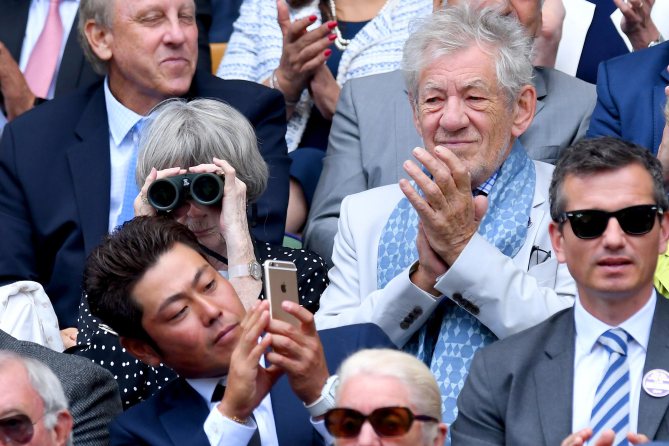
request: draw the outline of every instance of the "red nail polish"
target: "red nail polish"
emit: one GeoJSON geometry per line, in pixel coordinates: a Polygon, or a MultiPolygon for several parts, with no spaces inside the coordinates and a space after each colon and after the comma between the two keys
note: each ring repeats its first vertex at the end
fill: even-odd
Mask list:
{"type": "Polygon", "coordinates": [[[337,37],[336,34],[330,34],[329,36],[328,34],[328,38],[330,41],[334,41],[337,37]]]}
{"type": "Polygon", "coordinates": [[[337,27],[337,22],[335,21],[329,21],[327,25],[329,29],[335,29],[333,28],[337,27]]]}
{"type": "Polygon", "coordinates": [[[317,16],[315,15],[311,15],[310,17],[309,15],[309,19],[312,23],[313,22],[317,20],[317,16]]]}
{"type": "Polygon", "coordinates": [[[332,51],[331,49],[326,49],[324,52],[324,56],[327,57],[329,57],[331,55],[332,51]]]}

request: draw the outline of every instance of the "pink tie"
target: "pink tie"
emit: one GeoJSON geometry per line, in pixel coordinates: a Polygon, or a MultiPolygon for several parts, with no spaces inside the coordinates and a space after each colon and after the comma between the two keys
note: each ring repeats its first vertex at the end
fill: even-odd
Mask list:
{"type": "Polygon", "coordinates": [[[46,98],[55,72],[63,38],[63,27],[59,11],[60,0],[50,0],[49,9],[45,25],[33,49],[24,73],[27,82],[34,94],[39,97],[46,98]]]}

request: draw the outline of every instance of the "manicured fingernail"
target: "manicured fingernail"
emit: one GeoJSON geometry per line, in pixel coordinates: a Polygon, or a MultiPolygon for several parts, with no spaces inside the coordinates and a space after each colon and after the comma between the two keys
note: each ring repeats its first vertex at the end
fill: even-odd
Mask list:
{"type": "Polygon", "coordinates": [[[438,154],[442,153],[442,147],[440,146],[435,146],[434,150],[436,154],[438,154]]]}
{"type": "Polygon", "coordinates": [[[337,22],[335,21],[331,21],[327,23],[327,27],[330,29],[335,29],[333,28],[337,27],[337,22]]]}
{"type": "Polygon", "coordinates": [[[329,57],[331,55],[332,51],[331,49],[326,49],[324,52],[324,56],[327,57],[329,57]]]}
{"type": "Polygon", "coordinates": [[[330,34],[329,36],[328,34],[328,38],[330,41],[334,41],[337,37],[336,34],[330,34]]]}
{"type": "Polygon", "coordinates": [[[310,16],[309,17],[309,21],[313,22],[317,20],[317,16],[316,15],[312,15],[310,16]]]}

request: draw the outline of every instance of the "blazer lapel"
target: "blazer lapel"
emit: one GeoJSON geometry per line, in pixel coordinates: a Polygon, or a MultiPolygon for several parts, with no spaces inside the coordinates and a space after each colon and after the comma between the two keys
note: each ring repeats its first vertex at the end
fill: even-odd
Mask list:
{"type": "Polygon", "coordinates": [[[30,1],[22,0],[5,0],[0,2],[0,11],[3,11],[0,15],[0,38],[18,65],[29,14],[30,1]]]}
{"type": "MultiPolygon", "coordinates": [[[[644,376],[649,370],[660,369],[669,371],[669,323],[669,302],[657,292],[657,302],[652,324],[643,372],[644,376]]],[[[669,396],[659,398],[651,396],[642,389],[639,400],[638,427],[638,432],[646,435],[651,439],[655,438],[661,423],[667,416],[667,410],[669,406],[669,396]]]]}
{"type": "Polygon", "coordinates": [[[538,411],[541,424],[540,428],[543,432],[545,445],[558,445],[571,433],[573,389],[573,371],[575,336],[573,308],[563,314],[546,343],[545,356],[537,366],[534,373],[534,385],[536,389],[538,411]]]}
{"type": "Polygon", "coordinates": [[[651,150],[653,154],[657,154],[658,149],[660,144],[665,122],[663,110],[666,102],[666,96],[664,92],[664,88],[669,82],[669,74],[666,68],[663,68],[660,73],[661,80],[653,87],[653,131],[653,146],[651,150]]]}
{"type": "Polygon", "coordinates": [[[79,142],[72,145],[67,152],[71,174],[84,241],[85,253],[89,253],[100,243],[101,239],[108,231],[108,219],[110,204],[110,190],[111,176],[108,121],[105,104],[103,87],[101,83],[99,88],[93,94],[75,130],[79,142]]]}
{"type": "Polygon", "coordinates": [[[173,444],[178,446],[185,445],[193,446],[198,445],[208,445],[209,443],[203,428],[206,419],[209,413],[209,409],[199,394],[186,383],[183,379],[179,378],[175,386],[174,391],[167,395],[164,401],[166,408],[160,415],[160,419],[162,426],[170,438],[173,444]]]}
{"type": "Polygon", "coordinates": [[[59,70],[55,89],[56,93],[73,90],[79,85],[80,78],[85,62],[85,58],[82,51],[79,46],[78,37],[78,33],[75,28],[78,22],[78,12],[75,18],[72,32],[69,33],[59,70]]]}
{"type": "Polygon", "coordinates": [[[537,100],[536,105],[535,116],[538,115],[545,105],[544,100],[547,95],[547,90],[543,72],[543,70],[537,70],[535,67],[533,70],[533,83],[535,87],[537,95],[537,100]]]}

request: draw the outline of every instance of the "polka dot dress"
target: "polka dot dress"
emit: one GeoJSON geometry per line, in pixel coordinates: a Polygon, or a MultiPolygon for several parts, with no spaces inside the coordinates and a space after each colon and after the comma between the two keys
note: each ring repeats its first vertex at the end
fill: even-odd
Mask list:
{"type": "MultiPolygon", "coordinates": [[[[149,397],[167,383],[177,376],[175,372],[162,364],[158,367],[151,367],[134,358],[120,345],[118,337],[113,330],[91,314],[85,294],[80,301],[77,342],[80,349],[73,353],[88,358],[97,364],[111,371],[118,383],[124,410],[149,397]]],[[[319,306],[320,296],[328,284],[326,264],[321,257],[311,251],[288,248],[255,241],[254,245],[257,261],[262,264],[266,260],[286,260],[293,261],[297,267],[299,300],[302,306],[315,313],[319,306]]],[[[262,293],[258,299],[265,299],[262,293]]]]}

